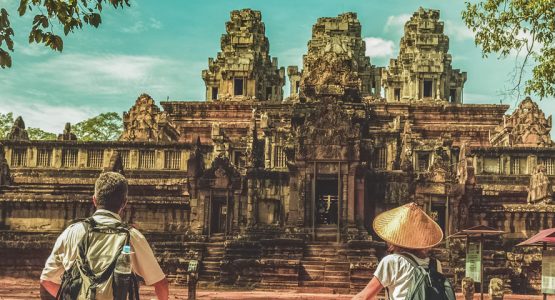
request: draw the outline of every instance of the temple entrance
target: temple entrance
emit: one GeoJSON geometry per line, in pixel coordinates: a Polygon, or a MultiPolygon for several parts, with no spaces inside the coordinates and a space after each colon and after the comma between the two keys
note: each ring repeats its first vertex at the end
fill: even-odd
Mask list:
{"type": "Polygon", "coordinates": [[[317,224],[321,225],[332,224],[337,224],[338,216],[338,183],[337,179],[318,179],[316,183],[316,197],[317,203],[316,216],[317,224]]]}
{"type": "Polygon", "coordinates": [[[431,202],[430,209],[430,217],[431,217],[438,223],[442,230],[446,233],[448,232],[447,223],[448,225],[448,218],[447,216],[445,200],[441,201],[436,200],[431,202]]]}
{"type": "Polygon", "coordinates": [[[212,201],[211,213],[210,226],[210,233],[226,233],[226,225],[228,210],[225,199],[215,198],[212,201]]]}

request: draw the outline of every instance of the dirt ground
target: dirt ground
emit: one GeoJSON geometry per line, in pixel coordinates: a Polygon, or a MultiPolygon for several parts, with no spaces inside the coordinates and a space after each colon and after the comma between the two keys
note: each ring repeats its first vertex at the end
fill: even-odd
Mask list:
{"type": "MultiPolygon", "coordinates": [[[[352,295],[331,294],[281,290],[277,291],[248,291],[226,290],[204,290],[200,289],[197,294],[197,299],[202,300],[207,299],[220,300],[244,300],[248,299],[257,300],[277,299],[298,300],[330,300],[335,299],[342,300],[351,299],[352,295]]],[[[39,292],[39,285],[38,280],[9,278],[0,278],[0,300],[21,300],[40,299],[39,292]]],[[[171,286],[170,291],[170,299],[175,300],[183,300],[187,299],[187,290],[185,287],[171,286]]],[[[156,299],[153,288],[149,287],[141,287],[141,299],[145,300],[156,299]]],[[[541,300],[542,296],[520,295],[505,295],[505,300],[521,299],[532,300],[541,300]]],[[[555,296],[549,296],[548,299],[555,300],[555,296]]],[[[475,299],[480,299],[479,294],[475,294],[475,299]]],[[[462,299],[462,295],[458,295],[457,299],[462,299]]],[[[486,295],[483,299],[489,299],[486,295]]]]}

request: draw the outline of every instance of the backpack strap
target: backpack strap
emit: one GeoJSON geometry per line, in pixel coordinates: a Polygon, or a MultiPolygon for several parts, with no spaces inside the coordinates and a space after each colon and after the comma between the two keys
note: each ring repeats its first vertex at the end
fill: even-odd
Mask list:
{"type": "Polygon", "coordinates": [[[415,268],[421,267],[420,266],[414,258],[413,256],[407,253],[395,253],[400,256],[406,260],[415,268]]]}
{"type": "Polygon", "coordinates": [[[96,295],[96,288],[102,283],[109,279],[113,272],[119,255],[116,255],[113,260],[101,274],[96,275],[91,268],[87,256],[88,249],[90,244],[90,234],[100,228],[98,227],[107,227],[126,234],[125,242],[120,246],[118,252],[122,251],[124,245],[128,245],[130,242],[130,226],[124,223],[120,222],[113,225],[106,225],[97,223],[92,216],[82,222],[85,228],[86,234],[78,245],[79,259],[81,262],[79,266],[80,271],[86,276],[88,277],[91,282],[88,293],[92,296],[93,300],[96,295]]]}
{"type": "Polygon", "coordinates": [[[437,272],[437,259],[435,257],[431,256],[429,262],[428,269],[429,267],[430,272],[437,272]]]}

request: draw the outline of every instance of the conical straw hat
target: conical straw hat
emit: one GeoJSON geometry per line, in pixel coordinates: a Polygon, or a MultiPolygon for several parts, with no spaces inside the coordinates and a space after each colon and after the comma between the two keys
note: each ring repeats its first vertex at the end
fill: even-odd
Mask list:
{"type": "Polygon", "coordinates": [[[374,219],[373,224],[374,229],[379,237],[393,245],[405,248],[414,249],[423,249],[430,248],[440,243],[443,238],[443,234],[442,230],[438,224],[413,202],[384,212],[380,214],[374,219]]]}

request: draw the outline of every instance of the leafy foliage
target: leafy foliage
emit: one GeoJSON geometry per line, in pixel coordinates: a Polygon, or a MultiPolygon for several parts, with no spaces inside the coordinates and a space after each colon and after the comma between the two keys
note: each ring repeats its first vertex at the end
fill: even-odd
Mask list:
{"type": "MultiPolygon", "coordinates": [[[[115,9],[130,6],[130,0],[20,0],[18,10],[19,16],[23,16],[33,11],[37,12],[33,18],[32,25],[29,35],[29,43],[43,44],[53,50],[62,52],[63,48],[63,40],[61,36],[55,33],[54,26],[63,28],[63,34],[66,36],[75,30],[83,28],[83,23],[96,28],[102,23],[101,15],[104,5],[113,6],[115,9]]],[[[4,42],[9,51],[14,51],[12,38],[14,31],[10,24],[9,15],[3,7],[0,11],[0,67],[4,68],[12,66],[12,59],[9,52],[2,49],[4,42]]]]}
{"type": "MultiPolygon", "coordinates": [[[[116,112],[108,112],[80,122],[72,126],[72,132],[76,135],[79,140],[88,141],[100,141],[117,140],[123,131],[123,123],[121,118],[116,112]]],[[[0,112],[0,140],[6,138],[14,123],[13,113],[12,112],[4,114],[0,112]]],[[[53,133],[45,131],[39,128],[34,128],[30,127],[26,129],[31,140],[57,140],[57,135],[53,133]]]]}
{"type": "Polygon", "coordinates": [[[551,0],[484,0],[477,3],[466,2],[466,9],[462,14],[463,19],[467,26],[475,32],[475,44],[481,46],[483,55],[487,57],[490,53],[499,53],[503,59],[512,53],[525,54],[517,72],[515,90],[519,92],[522,81],[524,70],[530,59],[534,64],[531,79],[525,82],[525,93],[535,93],[542,98],[555,95],[555,1],[551,0]]]}
{"type": "Polygon", "coordinates": [[[77,136],[78,140],[89,141],[102,141],[117,140],[123,131],[123,124],[122,119],[116,112],[108,112],[80,122],[72,126],[72,132],[77,136]]]}
{"type": "Polygon", "coordinates": [[[7,136],[11,129],[14,123],[14,120],[13,113],[10,112],[6,114],[0,113],[0,139],[4,139],[7,136]]]}
{"type": "Polygon", "coordinates": [[[47,132],[39,128],[31,128],[31,127],[26,129],[28,133],[30,141],[31,140],[56,140],[57,138],[56,134],[49,132],[47,132]]]}

